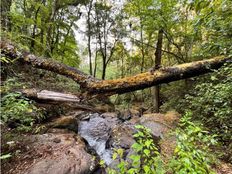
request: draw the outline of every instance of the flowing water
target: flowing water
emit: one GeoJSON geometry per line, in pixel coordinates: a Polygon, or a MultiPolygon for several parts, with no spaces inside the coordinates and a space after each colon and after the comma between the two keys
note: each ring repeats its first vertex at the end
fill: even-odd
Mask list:
{"type": "Polygon", "coordinates": [[[104,160],[107,165],[109,165],[112,161],[112,149],[107,149],[106,147],[106,143],[109,138],[109,134],[111,129],[120,122],[119,121],[117,118],[103,118],[100,114],[96,113],[93,114],[90,114],[88,115],[90,119],[81,121],[79,125],[79,129],[78,131],[80,136],[84,138],[94,150],[95,150],[102,160],[104,160]]]}
{"type": "Polygon", "coordinates": [[[112,158],[113,148],[122,148],[129,153],[131,146],[134,142],[133,135],[135,132],[134,125],[139,124],[144,125],[150,129],[154,140],[158,142],[163,136],[163,132],[166,128],[165,126],[155,121],[154,117],[141,117],[133,120],[133,119],[126,121],[120,121],[119,117],[115,115],[101,115],[97,113],[88,113],[84,115],[84,119],[81,120],[78,126],[78,134],[85,139],[88,143],[96,152],[99,156],[104,161],[106,165],[110,165],[113,161],[112,158]]]}

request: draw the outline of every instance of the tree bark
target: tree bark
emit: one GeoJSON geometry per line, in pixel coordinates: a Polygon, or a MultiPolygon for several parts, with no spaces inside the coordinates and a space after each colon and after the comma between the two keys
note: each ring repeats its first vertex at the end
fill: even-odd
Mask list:
{"type": "MultiPolygon", "coordinates": [[[[158,38],[156,46],[155,59],[155,69],[158,69],[161,65],[162,51],[163,35],[163,29],[160,29],[158,32],[158,38]]],[[[157,113],[159,112],[160,104],[160,87],[159,85],[152,87],[153,95],[153,110],[156,114],[157,113]]]]}
{"type": "Polygon", "coordinates": [[[39,91],[41,90],[33,89],[25,89],[21,91],[20,91],[23,95],[40,103],[46,102],[46,104],[56,104],[56,105],[60,103],[63,104],[63,103],[70,104],[72,108],[76,108],[80,109],[87,110],[95,112],[100,112],[99,110],[93,107],[81,103],[81,98],[79,98],[79,96],[72,94],[63,93],[51,91],[45,90],[39,91]]]}
{"type": "Polygon", "coordinates": [[[96,49],[95,54],[95,59],[94,68],[93,77],[95,78],[96,77],[97,65],[97,61],[98,51],[97,44],[96,42],[96,46],[95,51],[96,49]]]}
{"type": "Polygon", "coordinates": [[[11,6],[12,4],[12,0],[2,0],[1,3],[1,29],[3,30],[10,31],[11,29],[11,24],[9,15],[11,6]]]}
{"type": "Polygon", "coordinates": [[[148,72],[142,73],[132,76],[119,79],[111,80],[99,80],[92,77],[84,73],[79,70],[69,66],[54,61],[50,59],[43,59],[36,56],[22,51],[18,51],[16,47],[12,44],[7,41],[0,41],[1,54],[12,59],[17,59],[17,60],[28,64],[34,67],[51,71],[58,74],[63,75],[76,81],[85,92],[86,95],[97,95],[101,94],[108,95],[120,94],[130,92],[147,88],[161,84],[188,78],[198,76],[210,72],[214,69],[218,69],[226,62],[232,63],[232,57],[220,56],[205,60],[182,64],[170,67],[161,68],[153,72],[154,73],[148,72]]]}
{"type": "MultiPolygon", "coordinates": [[[[30,50],[33,51],[34,51],[35,43],[36,34],[37,24],[37,20],[38,16],[41,6],[39,6],[35,12],[34,21],[33,28],[31,36],[32,39],[31,42],[30,50]]],[[[42,0],[41,5],[43,2],[42,0]]]]}
{"type": "Polygon", "coordinates": [[[80,98],[75,95],[71,94],[68,94],[57,92],[45,90],[39,91],[41,90],[31,89],[26,89],[22,91],[23,94],[30,98],[33,98],[41,100],[55,101],[60,102],[80,102],[81,100],[80,98]]]}
{"type": "Polygon", "coordinates": [[[87,24],[88,32],[87,30],[88,40],[88,47],[89,63],[89,69],[90,75],[93,75],[92,60],[91,44],[91,34],[92,36],[91,32],[92,33],[91,25],[90,16],[91,18],[91,13],[93,2],[93,0],[91,0],[89,3],[89,5],[87,11],[87,24]]]}
{"type": "Polygon", "coordinates": [[[143,27],[142,20],[140,17],[140,33],[141,45],[142,43],[141,47],[142,59],[141,63],[141,67],[140,72],[142,73],[144,70],[145,56],[144,47],[143,32],[143,27]]]}

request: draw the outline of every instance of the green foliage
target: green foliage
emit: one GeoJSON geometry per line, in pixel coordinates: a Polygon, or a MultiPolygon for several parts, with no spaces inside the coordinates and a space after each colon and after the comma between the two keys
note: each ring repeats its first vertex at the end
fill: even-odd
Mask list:
{"type": "Polygon", "coordinates": [[[10,19],[10,27],[5,33],[6,37],[11,40],[17,42],[18,45],[23,45],[23,47],[28,49],[32,52],[42,56],[51,57],[64,63],[71,66],[77,67],[80,62],[79,56],[77,51],[78,49],[75,38],[74,29],[77,29],[77,25],[74,23],[81,17],[78,14],[80,8],[70,8],[70,4],[76,6],[82,1],[74,3],[68,0],[59,2],[53,0],[45,1],[36,1],[28,0],[24,2],[17,0],[10,2],[11,6],[10,11],[8,11],[8,15],[10,19]]]}
{"type": "MultiPolygon", "coordinates": [[[[185,81],[176,81],[178,82],[174,82],[170,85],[171,84],[166,84],[162,85],[161,92],[161,94],[162,104],[160,108],[162,112],[167,112],[174,109],[178,109],[177,102],[177,101],[181,101],[188,92],[190,90],[189,87],[188,86],[192,87],[193,86],[188,85],[187,87],[185,81]]],[[[188,83],[190,83],[190,80],[188,80],[188,83]]]]}
{"type": "Polygon", "coordinates": [[[0,92],[2,93],[6,93],[15,88],[22,87],[22,84],[18,82],[19,81],[15,78],[10,78],[5,81],[3,86],[1,86],[0,92]]]}
{"type": "Polygon", "coordinates": [[[11,156],[11,154],[6,154],[4,155],[0,155],[0,160],[4,160],[10,158],[11,156]]]}
{"type": "Polygon", "coordinates": [[[137,132],[134,136],[136,142],[132,145],[132,148],[134,153],[133,154],[129,156],[130,161],[128,162],[123,159],[123,153],[124,155],[123,149],[117,149],[113,155],[114,160],[118,159],[119,160],[119,164],[117,165],[117,169],[108,169],[108,173],[110,174],[114,174],[118,173],[123,174],[127,173],[128,174],[138,174],[142,173],[147,174],[151,174],[155,173],[158,174],[162,174],[164,173],[162,160],[161,159],[158,150],[153,141],[153,139],[150,130],[140,125],[136,125],[137,132]]]}
{"type": "MultiPolygon", "coordinates": [[[[192,117],[192,112],[188,112],[180,119],[180,128],[176,129],[175,133],[177,138],[177,144],[175,150],[174,155],[171,160],[167,165],[168,169],[168,172],[179,174],[194,174],[192,173],[201,174],[212,174],[214,173],[210,166],[216,162],[216,161],[209,147],[216,144],[215,136],[209,135],[208,132],[203,130],[201,125],[196,124],[191,121],[192,117]]],[[[154,143],[151,135],[150,130],[142,126],[138,125],[136,127],[138,131],[134,136],[136,142],[132,146],[133,154],[129,156],[129,160],[123,160],[124,153],[123,149],[117,149],[113,155],[113,159],[119,161],[116,169],[107,168],[107,172],[110,174],[114,174],[118,173],[123,174],[138,174],[142,173],[149,174],[161,174],[165,173],[164,166],[161,158],[157,148],[154,143]]],[[[101,166],[104,166],[104,162],[101,161],[101,166]]]]}
{"type": "Polygon", "coordinates": [[[232,54],[231,38],[232,32],[231,19],[232,21],[232,5],[231,0],[215,0],[211,1],[203,0],[196,0],[198,1],[193,1],[189,4],[190,8],[194,10],[198,15],[196,17],[194,21],[194,25],[195,31],[199,33],[202,36],[207,38],[207,40],[203,41],[201,49],[203,49],[198,53],[206,55],[210,55],[226,54],[224,55],[232,54]]]}
{"type": "Polygon", "coordinates": [[[192,94],[186,96],[186,100],[183,101],[183,104],[186,109],[190,109],[193,113],[193,118],[202,121],[213,133],[218,134],[219,138],[226,144],[232,141],[232,136],[231,138],[232,130],[232,124],[231,120],[232,110],[232,64],[228,63],[223,66],[220,70],[216,70],[210,77],[209,81],[202,83],[196,86],[192,94]]]}
{"type": "Polygon", "coordinates": [[[10,59],[4,56],[1,56],[0,58],[0,62],[4,63],[8,63],[6,64],[11,63],[14,62],[10,59]]]}
{"type": "Polygon", "coordinates": [[[39,109],[36,108],[30,100],[24,97],[19,93],[9,93],[1,98],[1,120],[9,125],[14,128],[17,128],[17,130],[26,131],[30,131],[32,127],[36,120],[37,120],[43,117],[39,109]]]}
{"type": "Polygon", "coordinates": [[[215,138],[214,136],[210,136],[208,132],[203,130],[201,126],[196,124],[191,121],[192,113],[188,112],[181,118],[180,123],[180,128],[176,129],[177,145],[174,152],[174,156],[169,165],[170,165],[170,169],[173,173],[180,174],[194,174],[192,173],[200,174],[204,174],[209,173],[207,174],[215,173],[210,169],[210,165],[215,161],[213,156],[209,148],[210,145],[214,145],[216,143],[215,138]]]}

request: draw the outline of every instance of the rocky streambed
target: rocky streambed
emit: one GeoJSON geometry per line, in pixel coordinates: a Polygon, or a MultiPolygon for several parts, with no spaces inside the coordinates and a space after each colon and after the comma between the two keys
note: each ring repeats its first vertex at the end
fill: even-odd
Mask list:
{"type": "Polygon", "coordinates": [[[104,114],[78,111],[72,113],[54,120],[48,125],[49,129],[44,134],[32,135],[29,137],[25,137],[23,141],[27,139],[27,143],[24,153],[18,155],[15,167],[6,171],[6,173],[38,174],[74,174],[97,173],[101,173],[99,163],[100,159],[105,161],[105,163],[109,166],[115,165],[115,161],[112,160],[113,149],[122,148],[125,152],[125,158],[131,151],[131,147],[134,142],[133,135],[136,131],[134,126],[139,124],[150,128],[155,142],[158,145],[160,140],[164,138],[167,133],[177,120],[177,113],[161,114],[146,114],[142,115],[136,114],[132,114],[132,112],[110,113],[102,113],[104,114]]]}

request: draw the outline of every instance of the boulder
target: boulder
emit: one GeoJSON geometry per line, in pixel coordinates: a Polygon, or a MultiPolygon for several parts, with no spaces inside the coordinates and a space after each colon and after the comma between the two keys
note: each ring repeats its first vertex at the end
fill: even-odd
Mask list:
{"type": "Polygon", "coordinates": [[[118,113],[114,112],[106,112],[101,115],[103,118],[117,118],[118,117],[118,113]]]}
{"type": "Polygon", "coordinates": [[[97,165],[96,157],[87,152],[86,144],[84,142],[78,135],[71,133],[65,134],[45,134],[32,136],[32,142],[35,142],[30,145],[31,150],[37,158],[34,159],[32,164],[26,168],[21,173],[28,174],[83,174],[92,173],[96,169],[97,165]]]}
{"type": "Polygon", "coordinates": [[[134,127],[134,125],[128,124],[120,124],[122,125],[117,125],[112,129],[110,133],[110,137],[107,142],[107,148],[113,148],[117,149],[121,148],[125,150],[130,149],[131,146],[135,141],[133,137],[133,135],[136,131],[134,127]]]}
{"type": "Polygon", "coordinates": [[[131,109],[124,109],[126,110],[119,111],[118,118],[122,120],[122,121],[126,121],[132,119],[133,118],[140,117],[141,116],[141,112],[137,110],[131,109]]]}
{"type": "Polygon", "coordinates": [[[140,124],[150,129],[151,130],[151,134],[152,134],[154,138],[158,140],[163,137],[164,133],[167,132],[168,128],[168,126],[166,126],[166,124],[162,121],[164,117],[164,115],[162,114],[146,114],[144,115],[140,118],[139,123],[140,124]]]}
{"type": "Polygon", "coordinates": [[[72,116],[62,116],[51,121],[47,126],[49,128],[54,128],[67,129],[73,131],[77,133],[78,131],[78,119],[74,116],[70,115],[72,116]]]}

